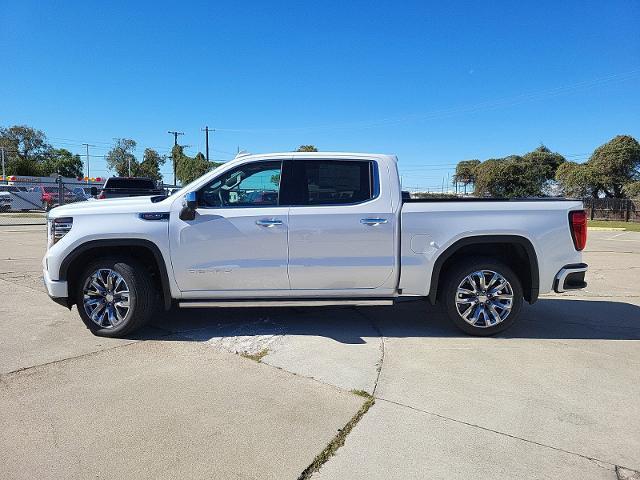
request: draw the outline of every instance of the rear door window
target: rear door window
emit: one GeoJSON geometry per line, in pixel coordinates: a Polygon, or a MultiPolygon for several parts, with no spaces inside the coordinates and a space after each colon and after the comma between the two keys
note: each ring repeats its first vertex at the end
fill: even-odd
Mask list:
{"type": "Polygon", "coordinates": [[[292,160],[289,164],[285,174],[286,186],[283,191],[283,199],[282,204],[297,205],[333,205],[362,203],[376,197],[376,172],[375,163],[370,161],[314,160],[292,160]]]}

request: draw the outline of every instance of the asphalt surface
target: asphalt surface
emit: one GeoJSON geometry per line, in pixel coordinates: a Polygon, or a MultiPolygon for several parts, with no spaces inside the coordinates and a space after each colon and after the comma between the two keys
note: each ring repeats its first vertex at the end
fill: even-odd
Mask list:
{"type": "Polygon", "coordinates": [[[354,388],[372,393],[377,401],[347,437],[344,445],[312,478],[331,479],[448,478],[631,478],[640,467],[640,288],[635,280],[640,270],[640,233],[591,231],[585,261],[590,264],[587,289],[567,295],[544,295],[536,305],[524,307],[522,320],[496,339],[462,336],[437,309],[421,301],[391,307],[367,308],[225,309],[171,311],[128,340],[108,340],[91,336],[76,315],[48,300],[41,283],[40,261],[45,240],[43,227],[0,227],[0,426],[0,478],[296,478],[360,408],[363,399],[349,392],[354,388]],[[268,349],[260,364],[234,353],[255,353],[268,349]]]}

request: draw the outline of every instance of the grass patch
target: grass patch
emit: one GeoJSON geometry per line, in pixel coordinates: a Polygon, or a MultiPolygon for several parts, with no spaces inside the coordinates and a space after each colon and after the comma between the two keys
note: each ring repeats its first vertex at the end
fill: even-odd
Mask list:
{"type": "Polygon", "coordinates": [[[269,351],[266,347],[265,349],[253,354],[245,352],[240,353],[240,355],[244,358],[246,358],[257,362],[260,363],[263,357],[265,357],[269,352],[269,351]]]}
{"type": "Polygon", "coordinates": [[[640,232],[640,223],[636,222],[610,221],[602,220],[594,220],[588,222],[588,226],[591,227],[617,228],[623,228],[627,231],[633,231],[640,232]]]}
{"type": "Polygon", "coordinates": [[[46,212],[0,212],[0,218],[46,218],[46,212]]]}
{"type": "Polygon", "coordinates": [[[323,451],[315,457],[314,461],[299,475],[298,480],[306,480],[310,478],[312,474],[316,472],[335,454],[338,449],[344,445],[346,438],[355,426],[361,419],[375,402],[374,397],[362,390],[352,390],[353,394],[360,396],[366,399],[358,411],[343,428],[339,430],[337,435],[331,441],[323,451]]]}
{"type": "Polygon", "coordinates": [[[372,398],[370,394],[367,392],[363,390],[351,390],[351,394],[352,393],[356,395],[367,399],[372,398]]]}

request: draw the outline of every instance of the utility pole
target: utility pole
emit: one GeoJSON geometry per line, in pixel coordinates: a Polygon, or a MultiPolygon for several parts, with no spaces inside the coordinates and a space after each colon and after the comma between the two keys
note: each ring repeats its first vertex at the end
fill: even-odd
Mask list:
{"type": "Polygon", "coordinates": [[[4,147],[0,147],[0,152],[2,167],[2,174],[3,180],[6,180],[5,163],[5,152],[4,147]]]}
{"type": "MultiPolygon", "coordinates": [[[[173,135],[174,137],[174,147],[179,145],[178,144],[177,139],[179,135],[184,135],[184,133],[183,132],[173,131],[168,131],[168,133],[173,135]]],[[[173,173],[173,181],[174,187],[176,184],[176,160],[172,153],[173,173]]]]}
{"type": "Polygon", "coordinates": [[[209,161],[209,132],[215,132],[215,129],[209,130],[208,126],[205,126],[205,128],[201,130],[205,132],[206,148],[206,160],[209,161]]]}
{"type": "MultiPolygon", "coordinates": [[[[83,143],[82,145],[86,147],[86,160],[87,174],[87,178],[89,179],[90,177],[90,162],[89,147],[93,147],[96,145],[91,145],[87,143],[83,143]]],[[[87,183],[90,181],[88,180],[87,179],[87,183]]]]}

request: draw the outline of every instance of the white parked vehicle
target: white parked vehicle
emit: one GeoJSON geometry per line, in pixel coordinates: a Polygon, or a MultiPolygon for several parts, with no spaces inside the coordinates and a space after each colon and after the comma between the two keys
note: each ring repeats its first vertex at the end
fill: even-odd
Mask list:
{"type": "Polygon", "coordinates": [[[76,203],[55,208],[48,215],[48,248],[43,261],[44,279],[50,297],[69,308],[75,303],[84,322],[97,335],[122,336],[143,325],[158,307],[198,307],[322,305],[388,305],[403,297],[422,297],[442,304],[451,320],[467,334],[490,335],[508,328],[518,318],[523,302],[535,303],[540,293],[582,288],[587,267],[580,256],[586,242],[586,217],[581,202],[560,199],[526,200],[473,199],[403,200],[395,156],[346,153],[285,153],[241,156],[192,182],[170,197],[140,197],[76,203]]]}
{"type": "Polygon", "coordinates": [[[42,206],[41,194],[37,192],[29,191],[26,186],[8,185],[0,185],[0,196],[9,199],[7,210],[18,211],[41,210],[42,206]]]}
{"type": "Polygon", "coordinates": [[[9,192],[3,191],[0,188],[0,212],[6,212],[10,210],[12,201],[11,199],[11,195],[9,192]]]}

